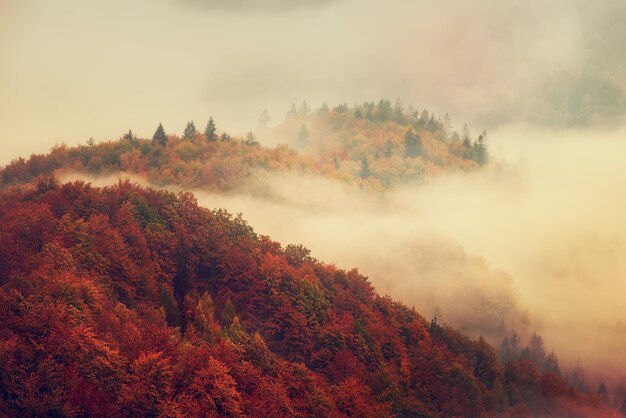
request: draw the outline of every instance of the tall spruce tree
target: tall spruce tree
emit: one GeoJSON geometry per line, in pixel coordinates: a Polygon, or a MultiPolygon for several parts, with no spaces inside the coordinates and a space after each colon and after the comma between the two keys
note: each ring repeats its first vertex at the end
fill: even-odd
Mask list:
{"type": "Polygon", "coordinates": [[[413,158],[418,156],[422,154],[422,145],[421,138],[414,132],[413,128],[409,128],[405,135],[404,143],[405,147],[405,157],[409,158],[413,158]]]}
{"type": "Polygon", "coordinates": [[[159,145],[164,146],[167,144],[167,136],[165,131],[162,125],[162,123],[159,123],[158,127],[155,132],[153,136],[153,143],[155,143],[159,145]]]}
{"type": "Polygon", "coordinates": [[[186,126],[183,132],[183,138],[186,139],[190,139],[194,137],[197,133],[197,131],[195,125],[193,121],[189,121],[186,126]]]}
{"type": "Polygon", "coordinates": [[[130,130],[125,134],[124,133],[123,138],[127,140],[132,143],[135,139],[136,141],[136,137],[133,133],[132,130],[128,129],[130,130]]]}
{"type": "Polygon", "coordinates": [[[360,172],[359,174],[361,179],[365,179],[369,177],[371,173],[368,160],[367,157],[364,157],[361,162],[361,167],[360,172]]]}
{"type": "Polygon", "coordinates": [[[212,117],[210,117],[207,123],[204,133],[204,135],[208,141],[215,141],[219,138],[218,137],[216,133],[216,128],[215,123],[212,117]]]}

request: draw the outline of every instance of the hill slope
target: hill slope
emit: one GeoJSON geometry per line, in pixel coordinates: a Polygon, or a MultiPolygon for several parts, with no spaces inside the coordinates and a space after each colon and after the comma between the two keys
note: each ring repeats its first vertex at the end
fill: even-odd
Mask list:
{"type": "Polygon", "coordinates": [[[30,186],[11,188],[0,193],[0,393],[0,410],[5,415],[176,416],[489,416],[536,413],[553,416],[609,416],[600,396],[578,393],[552,372],[543,374],[528,359],[511,362],[504,369],[497,363],[495,350],[482,340],[473,341],[447,326],[427,321],[412,309],[377,294],[367,280],[356,271],[344,271],[312,259],[304,246],[282,246],[266,237],[258,236],[241,218],[199,207],[192,195],[142,189],[127,182],[101,189],[79,182],[59,185],[52,178],[30,186]]]}

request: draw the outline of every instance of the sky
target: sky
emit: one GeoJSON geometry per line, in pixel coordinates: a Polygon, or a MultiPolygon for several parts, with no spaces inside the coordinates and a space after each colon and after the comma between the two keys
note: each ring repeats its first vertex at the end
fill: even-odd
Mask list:
{"type": "Polygon", "coordinates": [[[180,133],[189,119],[201,126],[213,115],[219,128],[238,135],[255,128],[259,113],[267,107],[275,123],[281,121],[292,102],[308,101],[312,106],[401,98],[405,103],[449,115],[461,126],[467,121],[478,131],[521,121],[542,125],[589,126],[618,124],[626,107],[624,57],[626,3],[618,0],[599,0],[592,3],[580,0],[528,1],[451,0],[440,2],[397,0],[391,3],[371,0],[125,0],[98,1],[94,0],[0,0],[0,164],[34,152],[44,152],[57,143],[76,145],[92,137],[96,140],[115,139],[130,128],[141,136],[150,137],[160,121],[169,133],[180,133]]]}

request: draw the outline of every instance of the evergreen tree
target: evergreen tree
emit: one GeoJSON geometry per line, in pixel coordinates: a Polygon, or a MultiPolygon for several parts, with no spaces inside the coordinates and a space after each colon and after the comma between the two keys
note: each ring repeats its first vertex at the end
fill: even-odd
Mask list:
{"type": "Polygon", "coordinates": [[[386,158],[389,158],[393,156],[393,141],[392,143],[391,139],[388,139],[386,143],[385,148],[384,154],[386,158]]]}
{"type": "Polygon", "coordinates": [[[412,128],[409,128],[405,135],[404,143],[405,147],[405,157],[409,158],[413,158],[418,156],[422,154],[422,145],[421,140],[415,133],[412,128]]]}
{"type": "Polygon", "coordinates": [[[544,373],[551,373],[557,376],[561,376],[561,373],[557,358],[554,352],[551,352],[546,358],[542,366],[541,371],[544,373]]]}
{"type": "Polygon", "coordinates": [[[271,118],[267,109],[264,109],[261,113],[258,120],[257,126],[257,130],[261,131],[267,129],[268,125],[271,120],[271,118]]]}
{"type": "Polygon", "coordinates": [[[462,159],[474,159],[474,148],[472,145],[470,138],[470,132],[467,124],[465,124],[461,131],[462,143],[462,159]]]}
{"type": "Polygon", "coordinates": [[[357,108],[355,112],[355,119],[362,119],[363,117],[363,116],[359,108],[357,108]]]}
{"type": "Polygon", "coordinates": [[[598,390],[598,394],[604,399],[605,403],[608,403],[608,391],[604,383],[605,382],[601,382],[599,387],[598,390]]]}
{"type": "Polygon", "coordinates": [[[469,141],[471,136],[470,131],[468,127],[467,123],[465,123],[461,131],[461,134],[463,141],[469,141]]]}
{"type": "Polygon", "coordinates": [[[132,130],[128,129],[130,130],[125,134],[124,133],[123,138],[127,140],[132,143],[135,139],[136,141],[136,137],[133,133],[132,130]]]}
{"type": "Polygon", "coordinates": [[[537,365],[542,365],[545,360],[546,356],[542,338],[534,332],[530,339],[529,348],[529,359],[537,365]]]}
{"type": "Polygon", "coordinates": [[[318,113],[322,114],[324,113],[328,113],[329,111],[329,107],[327,103],[325,101],[321,106],[318,112],[318,113]]]}
{"type": "Polygon", "coordinates": [[[430,119],[430,115],[427,109],[425,109],[421,112],[420,117],[418,122],[418,126],[421,128],[426,129],[428,122],[430,119]]]}
{"type": "Polygon", "coordinates": [[[362,180],[368,178],[371,174],[369,165],[367,157],[364,157],[361,162],[360,176],[362,180]]]}
{"type": "Polygon", "coordinates": [[[184,130],[183,134],[183,138],[186,139],[190,139],[194,137],[197,133],[197,131],[195,125],[193,121],[189,121],[191,122],[188,122],[184,130]]]}
{"type": "Polygon", "coordinates": [[[378,119],[384,121],[391,119],[393,112],[392,108],[391,103],[389,100],[385,100],[381,99],[378,104],[378,119]]]}
{"type": "Polygon", "coordinates": [[[308,143],[309,138],[309,134],[307,129],[305,125],[303,124],[300,131],[298,135],[298,146],[301,147],[305,147],[308,143]]]}
{"type": "Polygon", "coordinates": [[[209,141],[216,141],[218,138],[216,134],[216,127],[214,121],[212,117],[210,117],[207,123],[204,133],[205,138],[209,141]]]}
{"type": "Polygon", "coordinates": [[[450,138],[452,131],[452,127],[453,127],[451,118],[449,116],[447,112],[444,116],[443,125],[443,131],[444,137],[446,140],[450,138]]]}
{"type": "Polygon", "coordinates": [[[481,166],[486,164],[488,160],[488,153],[487,148],[485,143],[486,135],[485,131],[482,136],[481,134],[478,139],[474,144],[474,149],[473,155],[476,162],[481,166]]]}
{"type": "Polygon", "coordinates": [[[153,143],[155,143],[159,145],[164,146],[167,144],[167,138],[166,133],[161,123],[159,123],[158,127],[155,132],[153,136],[153,143]]]}
{"type": "Polygon", "coordinates": [[[306,101],[303,101],[299,108],[298,112],[298,116],[306,119],[309,115],[311,110],[310,107],[306,101]]]}
{"type": "Polygon", "coordinates": [[[252,133],[254,132],[248,132],[244,140],[244,144],[249,146],[258,145],[258,143],[254,134],[252,133]]]}
{"type": "Polygon", "coordinates": [[[294,119],[298,117],[298,111],[296,106],[295,103],[292,103],[291,107],[288,113],[287,114],[287,118],[290,119],[294,119]]]}
{"type": "Polygon", "coordinates": [[[398,98],[397,98],[394,105],[393,112],[395,121],[399,124],[405,124],[407,121],[405,112],[404,107],[400,99],[398,98]]]}

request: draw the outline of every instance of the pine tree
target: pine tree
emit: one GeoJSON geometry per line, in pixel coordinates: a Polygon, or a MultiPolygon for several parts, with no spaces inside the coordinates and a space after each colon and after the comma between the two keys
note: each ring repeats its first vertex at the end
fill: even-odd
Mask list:
{"type": "Polygon", "coordinates": [[[487,148],[485,143],[486,135],[486,131],[484,134],[479,136],[478,140],[474,144],[474,150],[473,155],[476,162],[480,165],[485,165],[488,161],[488,153],[487,148]]]}
{"type": "Polygon", "coordinates": [[[257,141],[255,136],[252,131],[248,132],[243,142],[244,142],[245,145],[251,146],[258,145],[258,141],[257,141]]]}
{"type": "Polygon", "coordinates": [[[395,121],[400,124],[404,124],[408,121],[407,120],[403,104],[399,98],[397,98],[394,104],[393,113],[395,121]]]}
{"type": "Polygon", "coordinates": [[[385,148],[384,154],[386,158],[389,158],[393,156],[393,143],[389,138],[386,143],[385,148]]]}
{"type": "Polygon", "coordinates": [[[415,133],[412,128],[409,128],[405,135],[404,143],[405,147],[405,156],[408,158],[413,158],[418,156],[422,154],[422,145],[421,140],[415,133]]]}
{"type": "Polygon", "coordinates": [[[292,103],[291,107],[288,113],[287,114],[287,118],[289,119],[293,119],[298,117],[298,111],[296,106],[295,103],[292,103]]]}
{"type": "Polygon", "coordinates": [[[551,373],[557,376],[561,376],[561,373],[557,358],[554,352],[551,352],[546,358],[542,366],[541,371],[544,373],[551,373]]]}
{"type": "Polygon", "coordinates": [[[301,129],[298,135],[298,146],[301,147],[305,147],[308,143],[309,138],[309,134],[307,129],[305,125],[302,125],[301,129]]]}
{"type": "Polygon", "coordinates": [[[267,129],[268,125],[271,120],[271,118],[267,109],[265,109],[261,112],[257,125],[257,130],[261,131],[267,129]]]}
{"type": "Polygon", "coordinates": [[[216,141],[218,138],[216,134],[216,127],[214,121],[212,117],[210,117],[207,123],[206,127],[204,131],[204,135],[208,141],[216,141]]]}
{"type": "Polygon", "coordinates": [[[360,175],[361,179],[365,179],[369,177],[371,173],[368,160],[367,157],[364,157],[361,162],[361,164],[360,175]]]}
{"type": "Polygon", "coordinates": [[[153,136],[153,143],[155,143],[159,145],[164,146],[167,144],[167,138],[166,133],[161,123],[159,123],[158,127],[153,136]]]}
{"type": "Polygon", "coordinates": [[[191,122],[188,122],[184,130],[183,134],[183,138],[186,139],[192,139],[197,133],[197,131],[195,125],[193,121],[189,121],[191,122]]]}
{"type": "Polygon", "coordinates": [[[298,116],[306,119],[309,115],[311,110],[310,107],[306,101],[303,101],[298,110],[298,116]]]}
{"type": "Polygon", "coordinates": [[[136,141],[136,137],[133,133],[132,130],[129,129],[128,133],[124,134],[123,137],[125,139],[132,143],[135,139],[136,141]]]}
{"type": "Polygon", "coordinates": [[[602,398],[605,402],[606,403],[608,403],[608,391],[604,383],[605,382],[601,382],[597,392],[602,398]]]}

